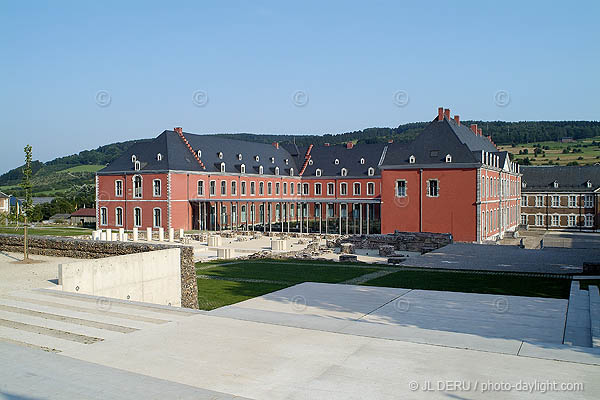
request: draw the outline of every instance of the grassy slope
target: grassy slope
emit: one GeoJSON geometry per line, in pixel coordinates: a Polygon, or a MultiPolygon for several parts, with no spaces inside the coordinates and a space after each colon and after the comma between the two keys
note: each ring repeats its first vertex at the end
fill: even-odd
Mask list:
{"type": "MultiPolygon", "coordinates": [[[[28,228],[28,234],[34,235],[49,236],[75,236],[91,234],[92,230],[83,228],[55,227],[42,227],[38,228],[28,228]]],[[[23,228],[7,227],[0,227],[0,233],[5,234],[23,234],[23,228]]]]}
{"type": "Polygon", "coordinates": [[[554,141],[542,142],[523,144],[519,144],[514,147],[509,145],[503,146],[497,146],[502,150],[508,151],[514,155],[516,159],[523,159],[528,156],[533,165],[543,165],[551,161],[556,164],[565,165],[572,161],[575,161],[582,165],[592,164],[600,162],[600,146],[591,146],[593,141],[600,142],[600,137],[594,137],[596,138],[584,139],[571,143],[562,143],[554,141]],[[549,150],[542,150],[546,153],[546,157],[540,156],[534,157],[534,144],[538,144],[543,147],[545,146],[549,147],[549,150]],[[562,154],[563,150],[569,147],[572,149],[581,149],[582,153],[574,153],[562,154]],[[529,154],[519,155],[519,151],[527,149],[529,154]],[[580,144],[583,145],[589,145],[589,147],[575,147],[580,144]],[[584,160],[578,160],[580,156],[584,160]]]}

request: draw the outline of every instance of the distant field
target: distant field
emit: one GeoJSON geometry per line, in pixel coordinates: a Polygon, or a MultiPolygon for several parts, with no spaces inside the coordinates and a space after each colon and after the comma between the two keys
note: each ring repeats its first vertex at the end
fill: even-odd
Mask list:
{"type": "Polygon", "coordinates": [[[600,146],[591,144],[594,142],[600,142],[600,137],[593,137],[595,138],[584,139],[569,143],[565,143],[553,141],[518,144],[514,147],[510,145],[498,146],[500,150],[507,151],[513,154],[515,160],[522,160],[528,157],[532,165],[547,165],[551,162],[556,165],[566,165],[571,162],[576,162],[580,165],[591,165],[596,163],[600,163],[600,146]],[[534,156],[534,152],[536,143],[541,146],[545,156],[541,155],[534,156]],[[523,152],[524,150],[528,150],[528,154],[519,154],[519,152],[523,152]],[[570,149],[569,153],[562,153],[566,149],[570,149]],[[581,152],[573,152],[573,150],[581,150],[581,152]]]}
{"type": "Polygon", "coordinates": [[[96,172],[105,167],[105,165],[78,165],[80,166],[75,166],[70,168],[59,171],[59,173],[67,173],[88,172],[96,172]]]}

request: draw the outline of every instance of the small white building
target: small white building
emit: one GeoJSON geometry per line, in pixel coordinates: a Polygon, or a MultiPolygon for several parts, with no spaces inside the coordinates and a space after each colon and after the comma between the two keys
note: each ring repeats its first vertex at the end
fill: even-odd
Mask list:
{"type": "Polygon", "coordinates": [[[10,196],[9,196],[2,192],[0,192],[0,213],[7,213],[7,215],[10,211],[10,196]]]}

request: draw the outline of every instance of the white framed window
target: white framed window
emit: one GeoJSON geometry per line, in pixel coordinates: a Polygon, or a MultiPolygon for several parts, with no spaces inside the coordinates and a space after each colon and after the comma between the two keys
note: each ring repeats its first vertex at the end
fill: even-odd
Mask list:
{"type": "Polygon", "coordinates": [[[409,158],[409,162],[410,164],[414,164],[416,160],[414,155],[411,155],[409,158]]]}
{"type": "Polygon", "coordinates": [[[365,164],[365,159],[363,158],[360,159],[360,164],[363,165],[365,164]]]}
{"type": "Polygon", "coordinates": [[[287,190],[288,186],[287,182],[283,182],[283,195],[287,195],[287,190]]]}
{"type": "Polygon", "coordinates": [[[526,195],[523,195],[521,198],[521,206],[523,207],[527,207],[528,205],[528,199],[526,195]]]}
{"type": "Polygon", "coordinates": [[[225,164],[226,163],[222,162],[220,164],[220,172],[223,173],[225,172],[225,164]]]}
{"type": "Polygon", "coordinates": [[[585,195],[584,200],[584,207],[587,208],[592,208],[593,206],[593,195],[585,195]]]}
{"type": "Polygon", "coordinates": [[[301,183],[297,183],[297,194],[300,195],[301,195],[301,183]]]}
{"type": "Polygon", "coordinates": [[[209,192],[210,196],[215,196],[216,194],[216,182],[215,180],[211,180],[209,184],[209,192]]]}
{"type": "Polygon", "coordinates": [[[238,160],[242,160],[243,157],[241,153],[240,152],[237,156],[238,160]]]}
{"type": "Polygon", "coordinates": [[[321,183],[315,183],[314,186],[314,192],[316,196],[318,196],[322,195],[322,187],[321,183]]]}
{"type": "Polygon", "coordinates": [[[303,186],[303,190],[302,194],[305,195],[309,195],[309,185],[308,183],[304,183],[303,186]]]}
{"type": "Polygon", "coordinates": [[[275,194],[278,195],[280,194],[280,182],[276,182],[275,187],[275,194]]]}
{"type": "Polygon", "coordinates": [[[240,172],[243,174],[246,173],[246,168],[245,164],[241,164],[240,168],[240,172]]]}
{"type": "Polygon", "coordinates": [[[153,211],[153,226],[154,228],[158,228],[162,226],[161,215],[161,209],[159,208],[154,208],[153,211]]]}
{"type": "Polygon", "coordinates": [[[577,206],[577,196],[575,195],[569,195],[569,199],[568,203],[570,208],[576,208],[577,206]]]}
{"type": "Polygon", "coordinates": [[[358,196],[361,195],[361,184],[358,182],[354,182],[353,185],[353,194],[354,196],[358,196]]]}
{"type": "Polygon", "coordinates": [[[538,226],[543,226],[543,215],[539,214],[537,215],[535,215],[535,225],[538,226]]]}
{"type": "Polygon", "coordinates": [[[279,167],[275,167],[275,175],[279,175],[280,174],[280,170],[279,167]]]}
{"type": "Polygon", "coordinates": [[[396,183],[396,197],[406,197],[407,195],[407,181],[405,180],[397,180],[396,183]]]}
{"type": "Polygon", "coordinates": [[[432,179],[427,181],[427,196],[430,197],[438,197],[439,195],[439,183],[437,179],[432,179]]]}
{"type": "Polygon", "coordinates": [[[452,156],[449,154],[447,154],[445,158],[445,162],[447,163],[451,163],[452,161],[452,156]]]}
{"type": "Polygon", "coordinates": [[[535,200],[535,206],[537,207],[541,207],[545,204],[544,203],[543,199],[544,200],[542,195],[536,195],[535,200]]]}
{"type": "Polygon", "coordinates": [[[117,207],[115,210],[115,216],[116,226],[123,226],[123,208],[121,207],[117,207]]]}
{"type": "Polygon", "coordinates": [[[267,185],[267,195],[272,195],[272,182],[268,182],[267,185]]]}
{"type": "Polygon", "coordinates": [[[367,185],[367,195],[369,196],[373,196],[375,193],[375,183],[373,182],[368,182],[367,185]]]}
{"type": "Polygon", "coordinates": [[[294,195],[295,191],[295,187],[294,183],[290,183],[290,194],[293,195],[294,195]]]}
{"type": "Polygon", "coordinates": [[[140,161],[135,161],[134,166],[134,170],[139,171],[141,169],[141,165],[140,161]]]}
{"type": "Polygon", "coordinates": [[[589,188],[593,187],[592,186],[592,182],[588,180],[586,183],[586,187],[589,188]]]}
{"type": "Polygon", "coordinates": [[[227,190],[227,181],[223,180],[222,180],[220,184],[221,190],[220,189],[220,193],[223,197],[224,196],[227,194],[226,188],[227,190]]]}
{"type": "Polygon", "coordinates": [[[133,198],[142,198],[142,177],[139,175],[135,175],[133,178],[134,194],[133,198]]]}
{"type": "Polygon", "coordinates": [[[259,162],[260,160],[260,159],[259,155],[255,155],[254,160],[255,158],[255,162],[259,162]]]}
{"type": "Polygon", "coordinates": [[[345,196],[348,194],[347,183],[343,182],[341,183],[340,184],[340,195],[345,196]]]}
{"type": "Polygon", "coordinates": [[[335,165],[339,165],[339,159],[335,159],[334,162],[335,165]]]}
{"type": "Polygon", "coordinates": [[[341,171],[341,176],[347,176],[347,170],[346,168],[342,168],[341,171]]]}
{"type": "Polygon", "coordinates": [[[134,226],[137,227],[141,227],[142,225],[142,212],[141,208],[137,207],[135,208],[134,209],[134,226]]]}
{"type": "Polygon", "coordinates": [[[313,160],[311,159],[309,159],[309,165],[313,166],[311,165],[313,165],[313,160]]]}
{"type": "Polygon", "coordinates": [[[108,225],[108,209],[105,207],[101,207],[100,212],[100,225],[108,225]]]}
{"type": "Polygon", "coordinates": [[[123,180],[116,180],[115,183],[115,196],[118,197],[122,197],[123,195],[123,180]]]}
{"type": "Polygon", "coordinates": [[[560,187],[559,186],[559,185],[558,181],[554,181],[553,183],[553,187],[556,188],[560,187]]]}
{"type": "Polygon", "coordinates": [[[158,153],[156,159],[157,157],[157,161],[162,161],[162,154],[160,153],[158,153]]]}
{"type": "Polygon", "coordinates": [[[327,204],[327,217],[329,218],[333,218],[334,216],[334,205],[332,204],[327,204]]]}
{"type": "Polygon", "coordinates": [[[223,153],[222,152],[218,152],[217,154],[219,159],[223,159],[223,153]]]}
{"type": "Polygon", "coordinates": [[[197,183],[197,192],[198,196],[204,196],[204,182],[203,180],[199,180],[197,183]]]}
{"type": "Polygon", "coordinates": [[[593,225],[593,215],[589,214],[586,214],[585,217],[585,227],[592,227],[593,225]]]}
{"type": "Polygon", "coordinates": [[[261,176],[264,172],[264,168],[261,164],[259,167],[259,174],[261,174],[261,176]]]}
{"type": "Polygon", "coordinates": [[[334,183],[330,182],[331,183],[327,183],[327,194],[328,196],[332,196],[334,195],[335,185],[334,183]]]}
{"type": "Polygon", "coordinates": [[[553,194],[552,199],[551,207],[555,207],[555,208],[560,206],[560,196],[556,195],[554,195],[553,194]]]}
{"type": "Polygon", "coordinates": [[[374,176],[375,172],[374,168],[370,167],[368,170],[368,176],[374,176]]]}
{"type": "Polygon", "coordinates": [[[153,196],[156,197],[160,197],[161,195],[161,180],[159,179],[154,179],[153,182],[153,196]]]}
{"type": "Polygon", "coordinates": [[[316,169],[315,174],[317,177],[321,177],[322,175],[322,170],[320,169],[316,169]]]}
{"type": "Polygon", "coordinates": [[[569,215],[568,218],[568,226],[571,227],[575,227],[576,225],[576,216],[574,215],[569,215]]]}
{"type": "Polygon", "coordinates": [[[256,185],[255,181],[251,181],[250,184],[250,195],[254,196],[256,193],[256,185]]]}
{"type": "Polygon", "coordinates": [[[553,214],[552,217],[551,222],[552,226],[559,226],[560,224],[560,218],[558,214],[553,214]]]}
{"type": "Polygon", "coordinates": [[[241,184],[241,195],[244,196],[247,194],[247,185],[246,181],[241,181],[240,186],[241,184]]]}
{"type": "Polygon", "coordinates": [[[237,181],[231,181],[231,194],[232,196],[236,196],[237,194],[237,181]]]}
{"type": "Polygon", "coordinates": [[[265,182],[261,181],[259,183],[259,195],[264,195],[264,183],[265,182]]]}
{"type": "Polygon", "coordinates": [[[273,165],[275,162],[275,158],[274,157],[270,157],[270,161],[273,165]]]}
{"type": "Polygon", "coordinates": [[[201,150],[197,150],[197,154],[198,158],[201,158],[202,154],[202,151],[201,150]]]}
{"type": "Polygon", "coordinates": [[[521,225],[527,226],[526,225],[529,223],[527,222],[528,216],[526,214],[522,214],[521,217],[521,225]]]}
{"type": "Polygon", "coordinates": [[[292,168],[290,168],[290,176],[294,176],[294,169],[292,168]]]}
{"type": "Polygon", "coordinates": [[[131,162],[134,163],[138,160],[137,159],[136,155],[132,155],[131,158],[131,162]]]}

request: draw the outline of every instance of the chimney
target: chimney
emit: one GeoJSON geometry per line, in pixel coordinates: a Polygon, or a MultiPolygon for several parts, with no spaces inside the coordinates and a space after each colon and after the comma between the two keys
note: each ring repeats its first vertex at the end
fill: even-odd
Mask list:
{"type": "Polygon", "coordinates": [[[348,142],[347,144],[346,142],[346,147],[347,149],[351,149],[353,148],[353,144],[352,142],[348,142]]]}
{"type": "Polygon", "coordinates": [[[182,134],[182,127],[176,127],[175,126],[174,131],[177,133],[182,134]]]}
{"type": "Polygon", "coordinates": [[[390,144],[394,143],[394,140],[393,139],[389,139],[388,142],[388,144],[390,144]]]}
{"type": "Polygon", "coordinates": [[[473,133],[477,135],[478,133],[477,124],[471,124],[471,126],[470,127],[473,132],[473,133]]]}
{"type": "Polygon", "coordinates": [[[481,136],[482,136],[482,128],[478,128],[477,131],[478,131],[478,135],[481,136]]]}
{"type": "Polygon", "coordinates": [[[454,118],[454,120],[457,124],[458,125],[460,126],[460,119],[459,115],[455,115],[454,118]]]}
{"type": "Polygon", "coordinates": [[[450,109],[444,109],[444,114],[446,119],[450,120],[450,109]]]}
{"type": "Polygon", "coordinates": [[[277,142],[273,142],[272,145],[277,149],[279,149],[279,143],[277,142]]]}
{"type": "Polygon", "coordinates": [[[438,110],[438,121],[443,121],[443,107],[439,107],[438,110]]]}

